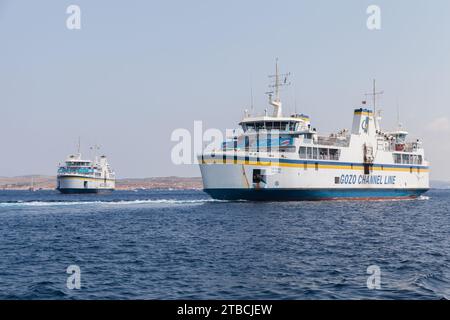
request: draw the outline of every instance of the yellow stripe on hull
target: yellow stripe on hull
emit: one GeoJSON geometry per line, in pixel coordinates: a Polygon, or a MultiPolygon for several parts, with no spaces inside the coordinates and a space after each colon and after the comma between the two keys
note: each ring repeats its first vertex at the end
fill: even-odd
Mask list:
{"type": "MultiPolygon", "coordinates": [[[[316,164],[307,163],[309,164],[297,163],[288,163],[268,162],[262,162],[239,160],[224,161],[214,160],[204,160],[201,164],[208,164],[239,165],[264,166],[279,167],[304,168],[313,169],[316,169],[316,164]]],[[[364,166],[360,165],[346,166],[348,165],[326,165],[318,164],[317,167],[320,169],[331,169],[352,170],[359,171],[364,170],[364,166]]],[[[410,172],[411,170],[409,167],[405,168],[390,168],[372,167],[371,169],[374,171],[404,172],[410,172]]],[[[429,169],[421,168],[413,168],[413,173],[418,172],[422,173],[429,172],[429,169]]]]}
{"type": "Polygon", "coordinates": [[[60,179],[67,179],[74,180],[91,181],[100,181],[115,182],[115,180],[110,179],[96,178],[78,177],[69,176],[65,177],[66,176],[61,176],[57,178],[60,179]]]}

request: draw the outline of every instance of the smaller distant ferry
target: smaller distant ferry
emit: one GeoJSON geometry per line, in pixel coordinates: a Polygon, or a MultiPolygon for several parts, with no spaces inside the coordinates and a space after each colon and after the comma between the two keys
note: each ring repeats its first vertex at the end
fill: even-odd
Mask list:
{"type": "Polygon", "coordinates": [[[115,190],[115,174],[108,163],[107,157],[103,155],[99,157],[95,156],[94,161],[88,160],[84,160],[78,150],[78,154],[71,155],[65,160],[64,164],[58,166],[57,181],[57,190],[63,193],[94,193],[109,192],[115,190]]]}

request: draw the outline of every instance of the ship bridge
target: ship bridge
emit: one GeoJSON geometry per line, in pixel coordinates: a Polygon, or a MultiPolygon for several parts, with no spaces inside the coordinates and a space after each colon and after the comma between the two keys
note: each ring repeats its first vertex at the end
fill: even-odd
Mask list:
{"type": "Polygon", "coordinates": [[[310,128],[310,121],[309,117],[303,114],[296,114],[289,117],[271,117],[267,116],[257,117],[247,117],[242,120],[239,124],[242,128],[245,133],[249,133],[263,131],[271,131],[275,130],[279,131],[288,132],[305,131],[310,128]]]}
{"type": "Polygon", "coordinates": [[[75,155],[71,155],[65,160],[64,165],[60,165],[58,169],[58,175],[70,175],[74,174],[85,175],[90,175],[94,173],[94,169],[92,161],[88,160],[83,160],[80,153],[75,155]]]}

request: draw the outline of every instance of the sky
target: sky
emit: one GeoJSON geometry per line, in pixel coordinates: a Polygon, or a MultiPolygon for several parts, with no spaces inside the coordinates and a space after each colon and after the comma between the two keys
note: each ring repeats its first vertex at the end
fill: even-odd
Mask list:
{"type": "Polygon", "coordinates": [[[155,1],[59,0],[49,1],[0,0],[0,176],[38,174],[55,175],[58,163],[76,150],[77,139],[81,137],[83,153],[89,157],[89,147],[97,143],[108,157],[119,178],[166,176],[200,176],[198,165],[174,165],[170,153],[176,142],[171,141],[171,133],[178,128],[193,130],[195,120],[203,120],[203,128],[236,128],[244,109],[250,109],[252,90],[255,112],[261,112],[267,107],[268,75],[273,73],[275,58],[279,59],[281,71],[290,72],[292,85],[282,92],[285,113],[301,112],[311,116],[313,125],[319,132],[328,133],[351,126],[353,108],[359,107],[374,78],[384,93],[379,102],[383,117],[382,127],[387,130],[395,128],[399,109],[400,121],[413,137],[422,138],[432,168],[431,179],[450,180],[450,21],[450,4],[449,0],[421,1],[353,0],[331,1],[318,0],[302,1],[225,0],[155,1]],[[81,30],[69,30],[66,25],[68,5],[77,4],[81,10],[81,30]],[[369,30],[366,25],[368,6],[375,4],[381,8],[381,30],[369,30]]]}

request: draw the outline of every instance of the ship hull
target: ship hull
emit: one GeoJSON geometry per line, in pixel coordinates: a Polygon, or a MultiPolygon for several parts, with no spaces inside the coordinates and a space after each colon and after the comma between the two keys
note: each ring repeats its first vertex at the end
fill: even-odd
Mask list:
{"type": "Polygon", "coordinates": [[[98,179],[89,177],[77,176],[71,176],[67,175],[65,176],[58,176],[57,181],[57,190],[62,193],[67,194],[105,193],[113,191],[115,188],[115,181],[106,179],[98,179]]]}
{"type": "Polygon", "coordinates": [[[401,167],[374,166],[373,171],[367,175],[359,164],[348,165],[335,162],[332,166],[328,164],[309,165],[305,166],[303,162],[298,165],[290,163],[285,167],[283,162],[275,164],[259,165],[251,165],[238,161],[225,163],[201,163],[200,167],[205,192],[215,199],[226,200],[281,201],[326,200],[334,200],[347,199],[351,200],[406,199],[416,198],[429,190],[428,167],[419,168],[401,167]],[[255,174],[263,175],[262,181],[255,181],[255,174]]]}
{"type": "Polygon", "coordinates": [[[89,189],[69,188],[58,188],[60,189],[56,189],[63,194],[90,194],[109,193],[115,190],[113,189],[103,189],[105,188],[99,189],[89,189]]]}
{"type": "Polygon", "coordinates": [[[222,200],[237,200],[260,201],[310,201],[333,200],[377,200],[400,199],[415,199],[429,190],[427,189],[233,189],[204,189],[205,192],[215,199],[222,200]]]}

